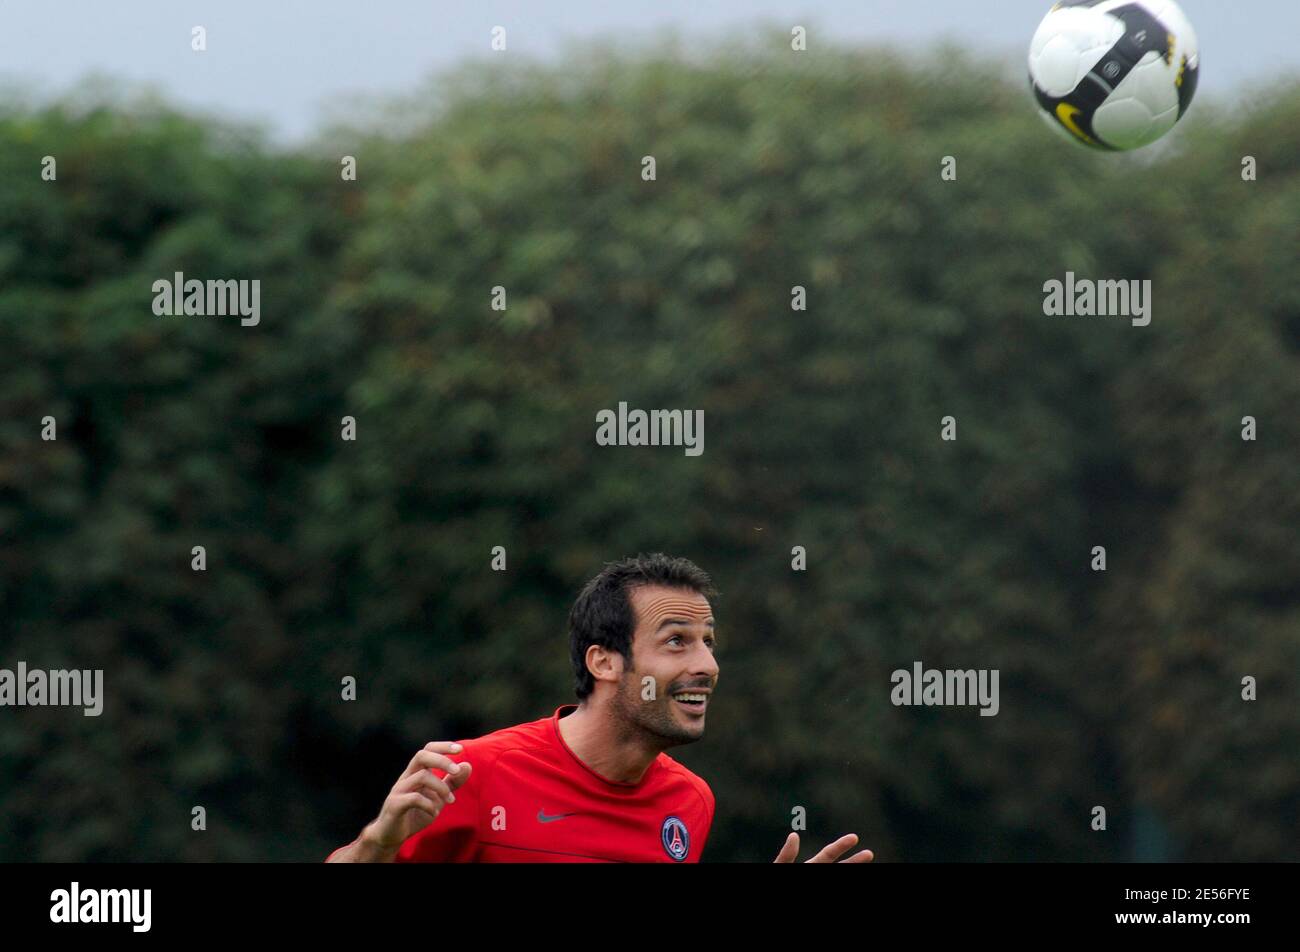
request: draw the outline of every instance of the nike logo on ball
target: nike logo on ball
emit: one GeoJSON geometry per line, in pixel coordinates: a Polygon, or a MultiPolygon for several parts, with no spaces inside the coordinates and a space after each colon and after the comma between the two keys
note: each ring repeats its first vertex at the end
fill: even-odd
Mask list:
{"type": "Polygon", "coordinates": [[[537,818],[539,822],[546,823],[558,820],[579,814],[573,813],[552,815],[548,816],[540,809],[537,818]]]}
{"type": "Polygon", "coordinates": [[[1076,117],[1081,114],[1081,110],[1070,104],[1062,102],[1056,107],[1056,115],[1060,122],[1074,135],[1086,143],[1094,145],[1094,140],[1083,131],[1076,122],[1076,117]]]}

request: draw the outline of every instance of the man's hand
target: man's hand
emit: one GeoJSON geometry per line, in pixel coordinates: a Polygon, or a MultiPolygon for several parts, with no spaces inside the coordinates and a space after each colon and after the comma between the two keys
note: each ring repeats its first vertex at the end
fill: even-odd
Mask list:
{"type": "Polygon", "coordinates": [[[366,826],[357,840],[331,855],[326,862],[392,862],[403,842],[432,823],[447,804],[455,801],[454,791],[468,781],[472,768],[468,762],[456,763],[445,755],[459,753],[463,747],[453,742],[430,742],[414,756],[387,796],[376,819],[366,826]],[[439,779],[431,773],[430,768],[437,768],[447,773],[446,779],[439,779]]]}
{"type": "MultiPolygon", "coordinates": [[[[813,857],[805,862],[812,863],[860,863],[871,862],[875,856],[870,849],[864,849],[846,859],[838,860],[838,858],[858,842],[858,837],[855,833],[846,835],[829,844],[813,857]]],[[[799,834],[791,832],[774,861],[776,863],[795,863],[799,850],[799,834]]]]}

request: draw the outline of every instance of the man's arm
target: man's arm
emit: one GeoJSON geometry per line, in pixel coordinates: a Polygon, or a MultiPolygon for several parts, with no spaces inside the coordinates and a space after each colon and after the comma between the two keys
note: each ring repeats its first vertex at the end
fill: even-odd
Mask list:
{"type": "Polygon", "coordinates": [[[364,828],[356,840],[330,854],[326,862],[394,862],[402,844],[435,821],[446,805],[455,802],[455,791],[468,780],[472,769],[468,762],[457,763],[445,755],[460,753],[462,745],[452,742],[431,742],[415,755],[384,801],[378,817],[364,828]],[[445,771],[445,777],[440,779],[430,771],[434,768],[445,771]]]}
{"type": "Polygon", "coordinates": [[[367,825],[355,841],[334,851],[325,861],[338,863],[353,862],[359,863],[372,862],[376,863],[393,862],[399,849],[387,849],[376,839],[372,825],[367,825]]]}

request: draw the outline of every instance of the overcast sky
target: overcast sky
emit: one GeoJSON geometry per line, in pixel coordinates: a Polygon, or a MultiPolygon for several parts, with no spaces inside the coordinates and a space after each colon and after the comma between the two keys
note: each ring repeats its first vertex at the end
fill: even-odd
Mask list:
{"type": "MultiPolygon", "coordinates": [[[[526,0],[363,0],[0,0],[0,82],[15,83],[39,93],[58,93],[92,73],[153,85],[179,104],[266,123],[279,139],[299,139],[353,96],[410,92],[431,75],[466,58],[486,55],[493,25],[507,28],[509,52],[553,60],[565,42],[605,36],[627,43],[653,39],[665,28],[719,43],[760,23],[808,26],[811,43],[895,43],[922,50],[936,38],[952,39],[1018,62],[1051,0],[526,0]],[[189,48],[192,26],[207,28],[208,50],[200,55],[189,48]]],[[[1251,83],[1300,74],[1300,0],[1182,0],[1198,33],[1203,57],[1199,96],[1228,95],[1251,83]]]]}

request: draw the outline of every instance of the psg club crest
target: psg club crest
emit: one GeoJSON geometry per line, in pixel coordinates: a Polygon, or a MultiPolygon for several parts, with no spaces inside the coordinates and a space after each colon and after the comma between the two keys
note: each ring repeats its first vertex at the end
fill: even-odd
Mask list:
{"type": "Polygon", "coordinates": [[[684,822],[675,816],[669,816],[664,820],[661,830],[661,839],[665,850],[675,862],[682,862],[686,857],[689,851],[690,841],[689,833],[684,822]]]}

